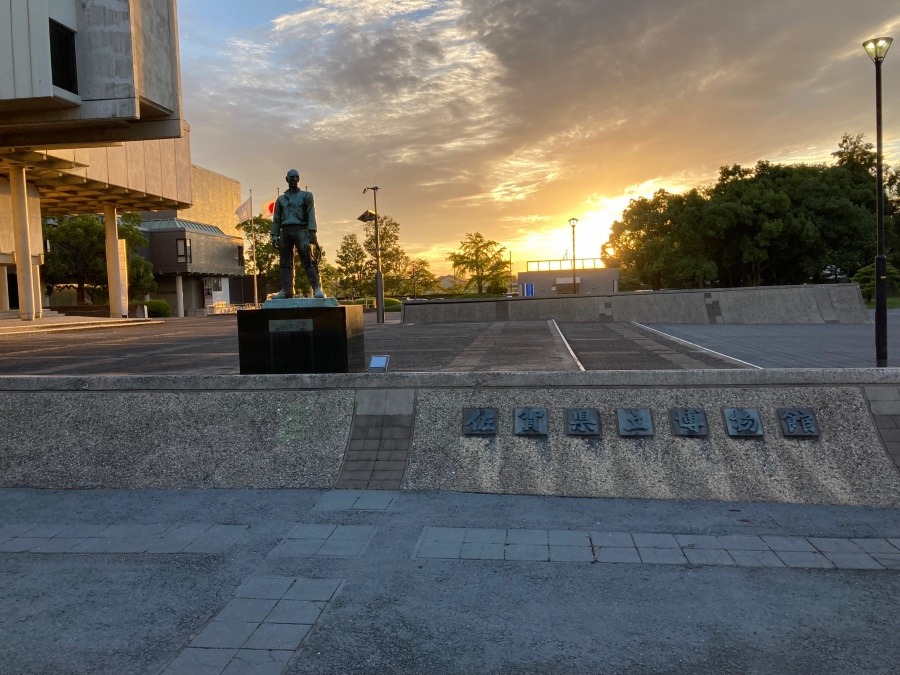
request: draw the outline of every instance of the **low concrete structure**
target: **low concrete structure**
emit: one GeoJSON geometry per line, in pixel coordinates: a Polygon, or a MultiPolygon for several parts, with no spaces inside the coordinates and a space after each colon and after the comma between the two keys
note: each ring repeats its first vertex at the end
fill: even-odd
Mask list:
{"type": "Polygon", "coordinates": [[[503,298],[483,300],[408,301],[403,304],[403,323],[436,323],[481,322],[553,319],[572,322],[627,322],[684,324],[747,324],[870,323],[869,317],[857,284],[829,284],[825,285],[784,286],[723,289],[619,293],[604,295],[568,296],[552,298],[503,298]]]}
{"type": "Polygon", "coordinates": [[[892,369],[846,369],[842,370],[730,370],[549,373],[416,373],[178,377],[40,377],[0,378],[0,419],[5,420],[0,441],[0,486],[53,488],[332,487],[338,482],[395,480],[401,489],[527,494],[724,500],[900,506],[900,453],[889,454],[881,437],[900,422],[900,372],[892,369]],[[675,437],[666,419],[669,407],[705,406],[710,434],[702,438],[675,437]],[[783,437],[776,411],[780,407],[813,408],[822,432],[817,439],[783,437]],[[765,434],[762,438],[731,438],[725,433],[721,407],[758,408],[765,434]],[[566,436],[561,421],[564,408],[593,407],[600,411],[603,435],[594,439],[566,436]],[[620,437],[614,420],[617,408],[651,408],[655,421],[656,435],[642,438],[620,437]],[[548,436],[537,438],[515,436],[512,422],[515,407],[545,407],[550,423],[548,436]],[[489,437],[463,436],[462,418],[465,407],[495,407],[499,415],[498,435],[489,437]],[[358,432],[364,418],[366,434],[358,432]]]}

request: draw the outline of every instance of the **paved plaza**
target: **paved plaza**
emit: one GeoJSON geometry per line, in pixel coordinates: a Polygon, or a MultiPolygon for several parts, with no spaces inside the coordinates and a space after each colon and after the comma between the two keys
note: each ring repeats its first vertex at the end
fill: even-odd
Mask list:
{"type": "MultiPolygon", "coordinates": [[[[895,673],[900,654],[900,510],[868,507],[699,501],[577,498],[381,490],[46,490],[0,489],[0,672],[19,673],[756,673],[895,673]]],[[[872,326],[656,326],[538,322],[414,326],[389,315],[383,326],[366,321],[367,354],[391,354],[391,369],[405,371],[555,370],[776,368],[817,365],[870,366],[872,326]]],[[[236,374],[237,343],[233,316],[175,320],[124,328],[0,334],[0,375],[236,374]]]]}

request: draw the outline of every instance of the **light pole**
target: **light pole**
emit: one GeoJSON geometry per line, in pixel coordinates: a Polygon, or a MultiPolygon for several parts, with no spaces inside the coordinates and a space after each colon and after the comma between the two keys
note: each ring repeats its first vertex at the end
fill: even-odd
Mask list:
{"type": "Polygon", "coordinates": [[[363,194],[370,190],[373,192],[374,208],[373,218],[374,222],[376,272],[375,276],[376,296],[376,319],[377,323],[384,323],[384,295],[383,280],[380,256],[380,239],[377,209],[377,193],[380,188],[376,186],[364,188],[363,194]]]}
{"type": "Polygon", "coordinates": [[[886,321],[887,299],[887,263],[884,248],[885,235],[884,230],[882,135],[882,101],[881,66],[892,42],[892,37],[879,37],[865,41],[863,47],[875,64],[876,72],[876,120],[877,148],[876,163],[877,187],[876,203],[877,209],[877,247],[875,263],[876,287],[875,329],[876,333],[876,367],[887,367],[887,332],[886,321]]]}
{"type": "Polygon", "coordinates": [[[572,230],[572,272],[573,288],[572,293],[576,295],[576,266],[575,243],[575,228],[578,222],[578,218],[570,218],[568,222],[571,226],[572,230]]]}

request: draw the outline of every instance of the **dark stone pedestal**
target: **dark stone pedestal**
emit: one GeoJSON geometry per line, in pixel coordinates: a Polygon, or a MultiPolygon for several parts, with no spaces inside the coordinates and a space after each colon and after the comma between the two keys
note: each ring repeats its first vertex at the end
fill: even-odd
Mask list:
{"type": "Polygon", "coordinates": [[[264,308],[256,310],[242,310],[237,312],[240,368],[241,374],[290,373],[324,373],[361,372],[365,370],[363,314],[361,306],[319,306],[299,307],[297,301],[281,301],[285,306],[279,308],[277,302],[270,301],[264,308]]]}

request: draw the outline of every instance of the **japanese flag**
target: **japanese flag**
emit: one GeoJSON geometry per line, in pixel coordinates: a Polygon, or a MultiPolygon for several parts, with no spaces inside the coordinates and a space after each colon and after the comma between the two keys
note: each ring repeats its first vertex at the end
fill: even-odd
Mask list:
{"type": "Polygon", "coordinates": [[[272,217],[274,213],[274,207],[277,200],[273,199],[263,203],[260,208],[260,213],[265,217],[272,217]]]}

